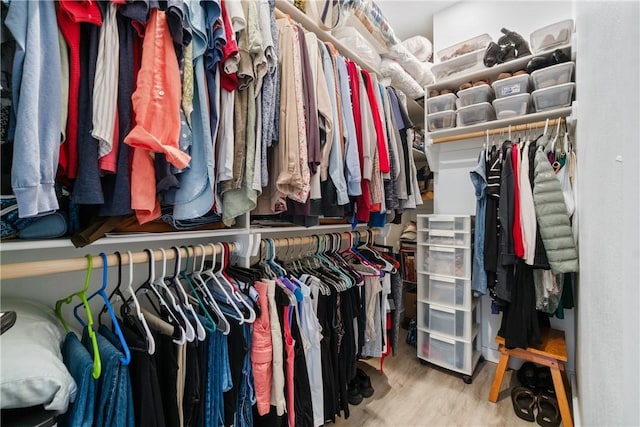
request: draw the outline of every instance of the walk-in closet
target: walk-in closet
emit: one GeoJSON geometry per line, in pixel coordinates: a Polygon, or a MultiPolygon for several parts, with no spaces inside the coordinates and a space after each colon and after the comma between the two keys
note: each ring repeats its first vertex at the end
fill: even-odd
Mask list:
{"type": "Polygon", "coordinates": [[[640,292],[637,284],[640,261],[640,83],[640,3],[635,1],[347,0],[3,0],[1,7],[0,252],[0,424],[9,427],[115,427],[526,426],[640,426],[640,292]]]}

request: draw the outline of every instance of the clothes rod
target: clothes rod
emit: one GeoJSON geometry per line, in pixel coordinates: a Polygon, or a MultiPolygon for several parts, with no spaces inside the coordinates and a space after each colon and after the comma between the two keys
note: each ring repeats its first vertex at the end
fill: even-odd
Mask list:
{"type": "MultiPolygon", "coordinates": [[[[511,132],[518,132],[541,128],[545,127],[547,125],[547,120],[525,124],[516,125],[510,126],[489,130],[488,135],[490,136],[507,133],[510,129],[511,132]]],[[[433,139],[433,143],[436,144],[456,141],[468,139],[486,137],[488,132],[484,129],[483,131],[479,131],[433,139]]],[[[549,127],[557,125],[558,121],[565,122],[565,118],[558,118],[556,119],[552,119],[548,121],[548,125],[549,127]]]]}
{"type": "Polygon", "coordinates": [[[292,246],[311,245],[319,242],[317,236],[324,236],[324,238],[333,235],[340,235],[343,242],[348,241],[353,238],[352,236],[356,233],[360,233],[360,240],[366,240],[366,237],[373,238],[379,233],[379,229],[371,229],[371,230],[339,232],[333,233],[324,233],[319,235],[303,236],[295,236],[280,238],[263,238],[261,242],[262,246],[268,240],[274,241],[273,242],[275,249],[287,248],[292,246]]]}
{"type": "MultiPolygon", "coordinates": [[[[86,270],[88,266],[87,257],[78,257],[76,258],[58,259],[7,264],[5,265],[0,265],[0,280],[42,276],[54,274],[81,271],[86,270]]],[[[185,259],[187,256],[192,257],[195,255],[201,257],[202,253],[201,247],[197,246],[187,246],[188,252],[183,247],[179,248],[181,256],[185,259]]],[[[132,253],[133,264],[147,263],[150,259],[146,251],[132,253]]],[[[217,256],[221,251],[221,245],[217,244],[212,245],[206,244],[204,252],[206,256],[212,255],[214,246],[217,256]]],[[[118,256],[110,253],[107,257],[107,265],[110,267],[118,265],[118,256]]],[[[93,256],[93,269],[98,269],[103,267],[103,261],[101,256],[93,256]]],[[[165,251],[167,260],[172,260],[176,258],[176,251],[172,249],[164,249],[165,251]]],[[[128,252],[121,252],[121,265],[127,265],[130,263],[128,252]]],[[[161,250],[154,250],[153,253],[155,261],[163,260],[163,255],[161,250]]],[[[233,252],[235,249],[235,243],[229,243],[229,250],[233,252]]]]}

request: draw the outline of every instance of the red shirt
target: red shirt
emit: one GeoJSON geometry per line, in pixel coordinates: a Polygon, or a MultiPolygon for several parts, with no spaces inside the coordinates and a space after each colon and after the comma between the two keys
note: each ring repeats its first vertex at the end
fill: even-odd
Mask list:
{"type": "Polygon", "coordinates": [[[512,165],[514,176],[514,196],[515,200],[514,209],[513,233],[514,251],[517,258],[524,258],[524,245],[520,218],[519,183],[519,170],[518,155],[519,149],[517,144],[512,145],[512,165]]]}
{"type": "Polygon", "coordinates": [[[221,1],[222,8],[221,10],[226,40],[226,44],[222,46],[223,57],[219,64],[220,76],[220,84],[223,89],[229,92],[235,90],[238,86],[238,79],[236,73],[227,74],[224,70],[224,63],[231,57],[238,54],[238,47],[234,36],[231,22],[225,5],[225,0],[221,1]]]}
{"type": "Polygon", "coordinates": [[[65,181],[71,181],[77,177],[78,169],[78,106],[80,78],[80,23],[88,23],[100,26],[102,22],[101,12],[96,1],[61,0],[58,4],[56,13],[59,28],[68,45],[69,51],[69,89],[68,112],[66,135],[66,141],[60,147],[58,177],[65,181]]]}
{"type": "MultiPolygon", "coordinates": [[[[359,80],[359,71],[357,65],[351,61],[346,61],[349,76],[349,80],[351,91],[352,105],[356,134],[357,144],[361,173],[363,172],[364,159],[362,135],[362,126],[360,105],[359,80]]],[[[370,195],[369,180],[362,178],[361,185],[362,195],[357,197],[356,201],[357,215],[357,220],[363,222],[368,222],[371,208],[371,200],[370,195]]]]}
{"type": "Polygon", "coordinates": [[[390,166],[388,154],[385,144],[384,135],[385,131],[382,122],[375,91],[378,89],[373,87],[373,83],[369,73],[365,70],[361,71],[366,85],[367,93],[372,112],[377,138],[377,144],[378,150],[380,171],[383,173],[390,173],[390,166]]]}

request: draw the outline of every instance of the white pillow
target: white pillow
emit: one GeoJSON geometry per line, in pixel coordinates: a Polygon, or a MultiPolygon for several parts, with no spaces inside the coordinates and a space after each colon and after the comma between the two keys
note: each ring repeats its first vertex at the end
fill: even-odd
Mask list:
{"type": "Polygon", "coordinates": [[[2,374],[0,381],[0,407],[4,409],[28,407],[42,404],[46,410],[66,412],[69,401],[74,401],[77,388],[75,382],[62,361],[61,346],[65,333],[51,308],[31,301],[21,300],[2,299],[2,311],[15,311],[17,315],[15,324],[0,337],[0,366],[2,374]]]}

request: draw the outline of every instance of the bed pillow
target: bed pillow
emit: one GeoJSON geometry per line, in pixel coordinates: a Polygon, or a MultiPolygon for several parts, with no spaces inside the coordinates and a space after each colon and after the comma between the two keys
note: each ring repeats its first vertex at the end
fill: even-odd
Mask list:
{"type": "Polygon", "coordinates": [[[15,324],[0,336],[0,366],[2,374],[0,381],[0,408],[5,409],[43,405],[46,410],[66,412],[69,401],[75,400],[76,384],[63,363],[61,351],[61,343],[65,334],[51,308],[31,301],[6,299],[2,299],[2,311],[15,311],[17,315],[15,324]]]}

